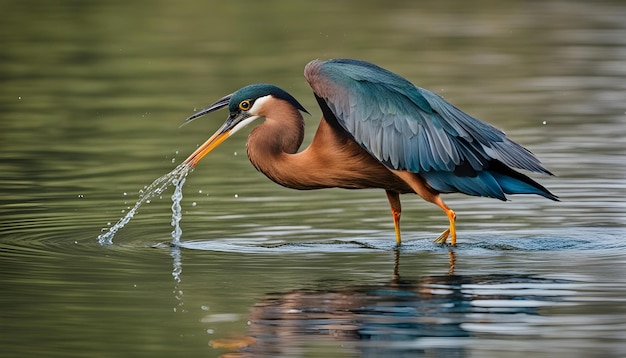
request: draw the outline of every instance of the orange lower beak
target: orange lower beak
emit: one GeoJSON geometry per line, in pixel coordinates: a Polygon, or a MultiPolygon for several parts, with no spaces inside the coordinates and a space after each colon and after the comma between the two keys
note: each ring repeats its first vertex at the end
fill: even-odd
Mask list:
{"type": "Polygon", "coordinates": [[[186,164],[191,164],[192,167],[195,167],[200,160],[225,140],[229,137],[230,131],[222,131],[220,130],[213,135],[205,142],[192,153],[184,162],[186,164]]]}

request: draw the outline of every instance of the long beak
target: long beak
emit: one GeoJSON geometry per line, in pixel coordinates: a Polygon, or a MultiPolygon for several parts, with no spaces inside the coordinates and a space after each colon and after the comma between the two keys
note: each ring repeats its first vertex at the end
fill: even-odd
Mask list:
{"type": "MultiPolygon", "coordinates": [[[[192,153],[184,162],[186,164],[190,164],[194,168],[200,160],[230,136],[256,119],[260,117],[252,115],[245,111],[241,111],[237,115],[231,114],[219,129],[205,142],[192,153]]],[[[185,122],[185,123],[201,116],[218,110],[227,106],[231,96],[229,95],[224,97],[208,107],[189,117],[185,122]]]]}
{"type": "MultiPolygon", "coordinates": [[[[195,166],[199,160],[217,146],[228,137],[228,133],[224,131],[227,122],[201,146],[188,157],[183,163],[187,164],[191,163],[192,166],[195,166]]],[[[221,98],[207,107],[200,110],[187,118],[180,127],[181,127],[200,117],[219,110],[228,106],[232,93],[221,98]]]]}
{"type": "Polygon", "coordinates": [[[205,108],[204,108],[187,118],[180,126],[181,127],[198,118],[205,115],[221,109],[228,106],[230,99],[233,95],[232,93],[221,98],[214,103],[205,108]]]}
{"type": "Polygon", "coordinates": [[[215,148],[230,136],[231,127],[230,129],[228,125],[227,127],[228,121],[227,121],[212,136],[192,153],[184,162],[186,164],[191,164],[192,167],[195,167],[200,160],[207,154],[215,148]]]}

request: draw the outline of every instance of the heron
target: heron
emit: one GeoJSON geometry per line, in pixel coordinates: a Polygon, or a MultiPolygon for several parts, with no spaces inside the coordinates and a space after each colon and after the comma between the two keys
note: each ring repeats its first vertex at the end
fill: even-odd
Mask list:
{"type": "Polygon", "coordinates": [[[229,115],[221,127],[184,161],[193,168],[201,159],[233,134],[260,118],[265,120],[250,131],[246,145],[249,160],[255,168],[276,183],[288,188],[303,190],[330,188],[358,189],[377,188],[385,190],[394,223],[396,245],[401,245],[400,217],[401,207],[400,194],[413,193],[442,209],[448,217],[449,227],[435,239],[435,243],[456,245],[456,214],[443,200],[440,194],[457,193],[507,200],[506,194],[535,194],[558,202],[558,197],[516,168],[553,176],[530,151],[507,137],[504,132],[462,111],[435,93],[419,87],[397,74],[369,62],[352,59],[311,60],[305,67],[304,75],[321,109],[322,117],[309,147],[299,151],[304,139],[304,113],[309,113],[291,94],[272,84],[251,84],[223,97],[187,118],[183,124],[228,106],[229,115]]]}

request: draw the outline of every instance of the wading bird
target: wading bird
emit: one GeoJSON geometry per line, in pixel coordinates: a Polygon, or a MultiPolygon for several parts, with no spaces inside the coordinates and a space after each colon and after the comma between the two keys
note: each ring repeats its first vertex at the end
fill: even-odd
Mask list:
{"type": "Polygon", "coordinates": [[[224,124],[184,162],[194,167],[204,156],[237,131],[259,118],[265,118],[264,122],[251,131],[247,140],[247,154],[253,166],[273,181],[285,187],[304,190],[335,187],[350,189],[380,188],[385,190],[391,209],[395,230],[396,244],[401,245],[400,221],[401,209],[400,194],[414,193],[443,209],[449,220],[449,227],[434,241],[443,244],[450,237],[452,246],[456,244],[455,213],[443,201],[440,194],[457,192],[506,200],[505,194],[536,194],[558,202],[558,197],[527,176],[518,172],[514,168],[552,175],[530,151],[506,137],[502,131],[463,112],[438,95],[417,86],[400,76],[371,63],[350,59],[335,59],[326,61],[314,60],[305,66],[304,75],[312,89],[323,115],[316,133],[309,147],[298,153],[304,137],[304,122],[301,112],[309,113],[293,96],[276,86],[267,84],[252,84],[224,97],[186,119],[185,123],[228,106],[230,113],[224,124]]]}

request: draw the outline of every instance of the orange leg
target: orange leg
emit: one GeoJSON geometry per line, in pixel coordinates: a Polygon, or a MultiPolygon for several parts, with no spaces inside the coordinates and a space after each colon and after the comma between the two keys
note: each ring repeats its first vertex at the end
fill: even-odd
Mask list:
{"type": "Polygon", "coordinates": [[[456,231],[455,224],[456,214],[450,209],[447,206],[442,200],[438,200],[444,205],[442,206],[435,202],[435,204],[441,207],[446,213],[448,217],[449,221],[449,228],[444,231],[435,241],[437,243],[445,244],[448,237],[451,237],[451,246],[456,246],[456,231]]]}
{"type": "Polygon", "coordinates": [[[392,172],[405,181],[415,192],[417,194],[425,200],[434,204],[444,210],[449,220],[449,227],[434,241],[438,243],[445,244],[449,236],[450,237],[452,246],[456,246],[456,230],[455,225],[456,215],[444,202],[441,198],[438,192],[434,191],[419,175],[406,171],[402,171],[392,170],[392,172]]]}
{"type": "Polygon", "coordinates": [[[401,213],[401,204],[399,196],[397,192],[386,190],[387,197],[390,204],[392,214],[394,222],[395,233],[396,237],[396,241],[397,247],[401,245],[400,219],[401,213]]]}

